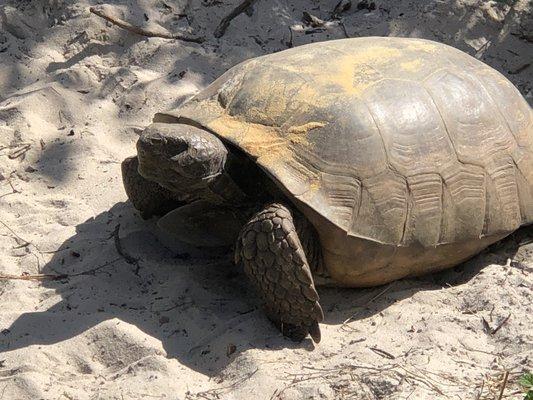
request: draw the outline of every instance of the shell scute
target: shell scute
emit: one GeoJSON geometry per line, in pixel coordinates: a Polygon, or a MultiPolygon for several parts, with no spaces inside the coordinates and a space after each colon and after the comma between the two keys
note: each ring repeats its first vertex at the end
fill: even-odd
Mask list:
{"type": "Polygon", "coordinates": [[[324,219],[349,236],[395,246],[407,247],[415,244],[428,247],[471,240],[512,231],[522,224],[533,222],[533,119],[531,110],[519,93],[505,78],[479,61],[452,47],[420,39],[392,38],[359,38],[312,44],[257,58],[234,67],[203,92],[176,110],[165,115],[202,126],[244,150],[277,182],[313,222],[323,224],[324,219]]]}

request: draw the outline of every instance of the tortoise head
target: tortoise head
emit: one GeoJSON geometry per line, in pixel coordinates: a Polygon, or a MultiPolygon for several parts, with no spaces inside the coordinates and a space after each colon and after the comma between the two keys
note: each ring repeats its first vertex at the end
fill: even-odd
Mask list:
{"type": "Polygon", "coordinates": [[[214,194],[211,188],[224,174],[224,168],[227,158],[227,150],[223,143],[215,135],[196,127],[183,124],[154,123],[146,128],[141,135],[137,143],[137,147],[139,163],[138,171],[146,179],[153,181],[177,194],[180,199],[186,201],[192,201],[198,199],[211,199],[214,194]]]}

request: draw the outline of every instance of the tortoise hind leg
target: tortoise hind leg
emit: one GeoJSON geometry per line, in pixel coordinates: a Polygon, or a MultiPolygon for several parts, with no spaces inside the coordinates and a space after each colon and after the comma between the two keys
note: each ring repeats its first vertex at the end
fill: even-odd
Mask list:
{"type": "Polygon", "coordinates": [[[320,342],[320,329],[318,323],[323,320],[323,312],[318,302],[319,298],[315,288],[310,268],[303,248],[296,230],[291,212],[284,206],[280,204],[270,204],[256,214],[252,218],[242,229],[237,242],[236,253],[236,262],[242,261],[245,273],[255,286],[265,304],[265,310],[268,316],[284,335],[295,341],[302,341],[309,332],[315,342],[320,342]]]}
{"type": "Polygon", "coordinates": [[[143,219],[147,219],[153,216],[163,215],[183,204],[168,190],[156,183],[148,180],[141,176],[138,171],[138,158],[136,156],[126,158],[121,165],[123,182],[126,193],[129,199],[135,208],[139,210],[143,219]]]}

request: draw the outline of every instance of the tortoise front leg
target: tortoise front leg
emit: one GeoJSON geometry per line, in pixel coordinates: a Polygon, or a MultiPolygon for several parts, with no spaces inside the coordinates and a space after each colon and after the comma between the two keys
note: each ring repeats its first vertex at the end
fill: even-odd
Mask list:
{"type": "Polygon", "coordinates": [[[275,203],[267,206],[255,215],[243,228],[238,238],[236,250],[236,262],[242,261],[245,273],[255,286],[264,302],[267,315],[283,334],[293,340],[302,341],[309,332],[315,342],[320,342],[320,329],[318,323],[323,320],[323,314],[315,288],[310,268],[293,220],[290,210],[283,205],[275,203]]]}
{"type": "Polygon", "coordinates": [[[158,216],[163,215],[185,203],[179,201],[175,195],[155,182],[150,181],[141,176],[138,171],[138,158],[135,156],[126,158],[121,165],[123,182],[127,196],[135,208],[139,210],[143,219],[147,219],[153,216],[158,216]]]}

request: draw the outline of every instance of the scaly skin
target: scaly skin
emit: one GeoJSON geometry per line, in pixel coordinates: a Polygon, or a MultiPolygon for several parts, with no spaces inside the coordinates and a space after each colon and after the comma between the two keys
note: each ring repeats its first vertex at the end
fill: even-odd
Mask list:
{"type": "MultiPolygon", "coordinates": [[[[138,156],[126,159],[122,165],[124,185],[129,198],[144,218],[163,214],[175,210],[163,218],[170,232],[175,228],[185,235],[183,239],[206,245],[231,243],[236,237],[242,224],[249,218],[243,215],[243,220],[236,217],[233,212],[255,209],[268,198],[281,198],[277,192],[271,193],[266,186],[254,181],[257,187],[248,194],[242,191],[238,184],[246,164],[235,156],[233,165],[226,166],[228,151],[218,138],[193,126],[157,123],[149,126],[142,134],[137,144],[138,156]],[[181,205],[180,200],[188,202],[187,206],[177,209],[181,205]]],[[[256,213],[242,229],[237,240],[236,260],[242,262],[245,272],[258,291],[264,302],[267,315],[284,335],[296,341],[302,341],[309,333],[317,344],[320,340],[320,329],[318,323],[323,320],[323,313],[319,304],[309,263],[311,262],[314,271],[320,275],[322,260],[321,250],[314,228],[307,220],[298,214],[293,215],[283,204],[273,203],[256,213]]],[[[253,177],[253,171],[246,169],[245,173],[253,177]]],[[[251,183],[245,179],[246,187],[251,183]]]]}
{"type": "Polygon", "coordinates": [[[268,316],[281,331],[286,336],[296,341],[301,341],[309,333],[315,342],[320,342],[320,331],[318,323],[323,320],[323,312],[318,302],[319,298],[315,288],[310,268],[296,229],[291,212],[287,207],[277,203],[272,203],[256,214],[252,218],[243,228],[237,241],[236,254],[236,263],[242,262],[246,274],[256,288],[265,304],[265,310],[268,316]]]}
{"type": "Polygon", "coordinates": [[[121,164],[123,182],[127,196],[134,206],[140,213],[143,219],[147,219],[153,216],[158,216],[163,215],[179,206],[183,204],[173,193],[156,183],[143,178],[138,172],[138,157],[127,157],[121,164]]]}

